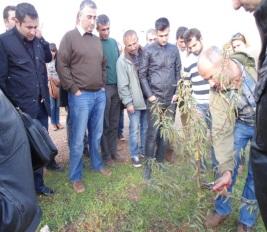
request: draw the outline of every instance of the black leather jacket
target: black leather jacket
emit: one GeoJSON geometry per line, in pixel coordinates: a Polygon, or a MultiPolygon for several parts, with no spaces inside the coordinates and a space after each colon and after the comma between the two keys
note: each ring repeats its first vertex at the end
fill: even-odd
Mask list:
{"type": "Polygon", "coordinates": [[[0,232],[33,232],[37,229],[41,216],[41,211],[38,205],[34,188],[32,165],[29,145],[25,130],[22,122],[13,106],[12,106],[0,89],[0,171],[0,232]]]}
{"type": "Polygon", "coordinates": [[[140,79],[142,88],[144,95],[148,98],[153,95],[158,98],[159,101],[165,104],[169,105],[174,94],[176,93],[177,83],[180,78],[180,74],[181,64],[179,52],[176,46],[168,43],[166,46],[162,46],[155,42],[144,49],[143,57],[140,65],[139,74],[140,79]]]}
{"type": "Polygon", "coordinates": [[[267,48],[267,0],[263,0],[261,4],[255,12],[254,14],[260,35],[262,43],[262,47],[261,52],[259,57],[258,72],[258,81],[256,86],[256,90],[255,94],[257,103],[256,116],[256,142],[259,147],[267,154],[267,48]]]}

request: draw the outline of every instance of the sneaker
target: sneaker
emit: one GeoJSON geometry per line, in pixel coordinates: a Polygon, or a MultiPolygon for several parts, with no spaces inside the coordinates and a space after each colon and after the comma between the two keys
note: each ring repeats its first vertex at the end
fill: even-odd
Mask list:
{"type": "Polygon", "coordinates": [[[138,157],[134,157],[133,159],[132,157],[132,163],[134,167],[141,167],[142,165],[138,157]]]}
{"type": "Polygon", "coordinates": [[[99,173],[103,175],[104,176],[111,176],[112,174],[113,173],[109,170],[105,168],[103,168],[99,170],[99,173]]]}
{"type": "Polygon", "coordinates": [[[208,228],[212,228],[216,227],[220,224],[226,219],[228,215],[221,215],[215,212],[213,212],[207,216],[206,219],[205,226],[208,228]]]}
{"type": "Polygon", "coordinates": [[[85,191],[85,187],[82,181],[74,181],[73,184],[73,188],[76,193],[81,193],[85,191]]]}
{"type": "Polygon", "coordinates": [[[251,232],[252,230],[252,228],[245,225],[241,223],[238,223],[237,232],[251,232]]]}

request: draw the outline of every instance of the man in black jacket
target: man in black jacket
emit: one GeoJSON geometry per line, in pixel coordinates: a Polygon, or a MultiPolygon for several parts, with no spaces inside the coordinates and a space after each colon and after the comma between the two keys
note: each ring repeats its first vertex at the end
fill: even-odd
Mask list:
{"type": "Polygon", "coordinates": [[[1,133],[0,140],[0,200],[0,231],[6,231],[19,232],[24,231],[28,232],[36,230],[41,218],[41,211],[37,203],[36,195],[34,189],[34,183],[33,179],[30,149],[26,133],[25,132],[24,126],[15,109],[0,90],[0,129],[1,133]]]}
{"type": "MultiPolygon", "coordinates": [[[[48,128],[48,116],[50,113],[49,94],[48,92],[47,75],[45,63],[50,62],[52,57],[50,52],[49,45],[43,38],[37,38],[38,26],[38,14],[33,5],[26,3],[21,3],[16,6],[16,26],[12,29],[3,34],[0,35],[0,87],[13,104],[18,107],[23,111],[29,114],[33,118],[38,119],[45,128],[48,128]]],[[[53,191],[44,185],[43,178],[43,173],[42,169],[38,169],[34,173],[35,186],[37,193],[43,194],[47,196],[53,194],[53,191]]]]}
{"type": "Polygon", "coordinates": [[[261,52],[259,57],[258,70],[258,82],[256,87],[255,98],[257,103],[256,114],[256,142],[252,143],[251,150],[251,156],[252,166],[254,174],[255,188],[256,195],[263,220],[267,229],[267,226],[267,159],[267,93],[267,0],[232,0],[234,9],[238,9],[242,7],[247,11],[254,12],[256,22],[260,35],[262,43],[262,47],[261,52]]]}
{"type": "MultiPolygon", "coordinates": [[[[155,124],[155,118],[151,110],[152,105],[158,102],[163,112],[167,110],[171,117],[174,117],[176,106],[174,103],[177,99],[176,95],[177,83],[180,78],[180,73],[181,65],[179,52],[176,46],[168,43],[169,32],[170,30],[170,25],[167,18],[159,18],[155,23],[155,27],[157,35],[157,41],[145,48],[139,71],[139,75],[143,92],[148,101],[148,125],[146,141],[145,155],[149,163],[149,159],[153,158],[154,156],[155,147],[157,147],[156,154],[157,161],[162,162],[164,159],[164,155],[167,145],[160,134],[159,128],[155,124]]],[[[151,174],[151,170],[148,164],[145,168],[145,179],[149,179],[151,174]]]]}

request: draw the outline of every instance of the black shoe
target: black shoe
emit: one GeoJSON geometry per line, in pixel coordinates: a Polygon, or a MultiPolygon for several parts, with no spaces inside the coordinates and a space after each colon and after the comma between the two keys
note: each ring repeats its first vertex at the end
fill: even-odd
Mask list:
{"type": "Polygon", "coordinates": [[[57,162],[53,161],[49,163],[46,167],[49,171],[50,170],[60,172],[64,171],[64,168],[56,163],[57,162]]]}
{"type": "Polygon", "coordinates": [[[39,189],[41,190],[37,191],[37,193],[38,195],[51,196],[54,194],[54,190],[53,190],[50,188],[44,185],[39,189]]]}
{"type": "Polygon", "coordinates": [[[132,157],[132,163],[133,167],[137,167],[137,168],[142,166],[142,165],[138,157],[134,157],[133,159],[132,157]]]}

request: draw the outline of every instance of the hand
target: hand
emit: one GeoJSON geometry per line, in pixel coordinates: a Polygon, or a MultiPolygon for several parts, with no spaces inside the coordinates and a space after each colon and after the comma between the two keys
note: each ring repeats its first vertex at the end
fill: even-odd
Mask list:
{"type": "Polygon", "coordinates": [[[134,113],[135,111],[134,106],[131,104],[127,106],[127,109],[128,113],[134,113]]]}
{"type": "Polygon", "coordinates": [[[178,98],[177,95],[173,95],[171,103],[172,103],[176,102],[178,98]]]}
{"type": "Polygon", "coordinates": [[[149,102],[153,102],[157,100],[157,98],[153,95],[149,97],[148,100],[149,102]]]}
{"type": "Polygon", "coordinates": [[[221,177],[216,180],[214,186],[213,185],[212,191],[219,192],[223,191],[226,188],[230,186],[232,180],[232,176],[230,171],[225,171],[221,177]]]}
{"type": "Polygon", "coordinates": [[[79,89],[75,94],[75,96],[80,96],[81,95],[81,91],[79,89]]]}

